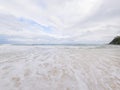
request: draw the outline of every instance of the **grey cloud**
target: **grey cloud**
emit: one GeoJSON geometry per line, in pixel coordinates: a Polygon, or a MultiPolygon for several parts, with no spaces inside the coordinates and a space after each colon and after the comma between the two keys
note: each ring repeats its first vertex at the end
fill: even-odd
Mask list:
{"type": "Polygon", "coordinates": [[[87,43],[99,43],[97,42],[104,43],[109,42],[113,37],[120,34],[120,24],[119,26],[120,20],[120,0],[33,0],[23,0],[25,1],[17,0],[11,0],[11,2],[8,0],[0,0],[1,1],[0,6],[0,33],[1,35],[5,35],[7,40],[8,39],[14,42],[27,42],[25,41],[36,43],[87,43]],[[41,25],[49,27],[53,27],[52,33],[47,33],[38,25],[33,25],[27,22],[20,22],[19,19],[20,17],[32,20],[41,25]],[[7,13],[7,15],[5,14],[3,13],[7,13]],[[37,40],[36,41],[36,42],[33,41],[37,40]]]}

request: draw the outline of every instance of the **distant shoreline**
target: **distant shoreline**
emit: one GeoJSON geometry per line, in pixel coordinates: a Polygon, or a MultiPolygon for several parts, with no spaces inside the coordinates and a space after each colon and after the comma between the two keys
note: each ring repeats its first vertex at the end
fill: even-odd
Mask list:
{"type": "Polygon", "coordinates": [[[109,45],[107,44],[0,44],[1,45],[10,45],[23,46],[94,46],[105,45],[109,45]]]}

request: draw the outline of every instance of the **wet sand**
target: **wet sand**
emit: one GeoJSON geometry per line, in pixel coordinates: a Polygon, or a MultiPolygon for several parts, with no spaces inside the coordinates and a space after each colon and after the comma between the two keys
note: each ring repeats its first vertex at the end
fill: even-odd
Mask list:
{"type": "Polygon", "coordinates": [[[0,48],[0,90],[120,90],[120,46],[16,46],[8,45],[10,46],[5,45],[1,45],[0,48]]]}

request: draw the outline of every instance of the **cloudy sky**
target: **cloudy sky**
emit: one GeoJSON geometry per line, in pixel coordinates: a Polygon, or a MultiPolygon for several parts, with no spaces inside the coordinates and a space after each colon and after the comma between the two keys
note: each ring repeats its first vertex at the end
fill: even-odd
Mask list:
{"type": "Polygon", "coordinates": [[[84,44],[105,44],[110,42],[115,36],[120,35],[120,0],[0,0],[0,43],[5,43],[32,44],[84,44]]]}

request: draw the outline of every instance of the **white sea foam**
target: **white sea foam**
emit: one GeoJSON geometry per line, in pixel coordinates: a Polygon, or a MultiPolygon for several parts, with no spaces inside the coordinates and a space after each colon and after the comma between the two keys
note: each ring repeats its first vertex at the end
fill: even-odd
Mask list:
{"type": "Polygon", "coordinates": [[[0,47],[0,90],[119,90],[120,88],[120,46],[68,46],[17,46],[13,45],[6,46],[8,45],[3,45],[1,46],[0,47]]]}

